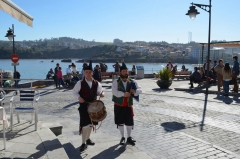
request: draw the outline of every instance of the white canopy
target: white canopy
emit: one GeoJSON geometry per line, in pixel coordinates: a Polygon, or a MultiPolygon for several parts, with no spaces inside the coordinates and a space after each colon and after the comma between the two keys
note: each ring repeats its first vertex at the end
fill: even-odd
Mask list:
{"type": "Polygon", "coordinates": [[[11,15],[18,20],[32,27],[33,17],[32,17],[18,6],[10,0],[0,0],[0,10],[1,10],[11,15]]]}

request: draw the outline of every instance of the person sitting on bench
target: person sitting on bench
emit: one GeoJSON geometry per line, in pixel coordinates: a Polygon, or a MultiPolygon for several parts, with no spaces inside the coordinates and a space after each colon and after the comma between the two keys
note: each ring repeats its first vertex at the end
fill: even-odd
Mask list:
{"type": "Polygon", "coordinates": [[[202,82],[201,75],[198,71],[196,66],[195,68],[194,66],[194,71],[190,76],[190,86],[191,84],[190,88],[193,88],[193,83],[197,83],[202,82]]]}

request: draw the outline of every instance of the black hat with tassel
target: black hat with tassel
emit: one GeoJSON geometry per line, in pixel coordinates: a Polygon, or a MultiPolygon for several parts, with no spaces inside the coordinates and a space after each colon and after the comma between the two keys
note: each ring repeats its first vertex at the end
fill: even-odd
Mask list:
{"type": "Polygon", "coordinates": [[[122,62],[122,66],[120,67],[120,71],[126,69],[128,69],[125,63],[124,64],[124,60],[120,61],[122,62]]]}
{"type": "Polygon", "coordinates": [[[91,59],[88,66],[83,69],[85,70],[92,70],[92,61],[91,59]]]}

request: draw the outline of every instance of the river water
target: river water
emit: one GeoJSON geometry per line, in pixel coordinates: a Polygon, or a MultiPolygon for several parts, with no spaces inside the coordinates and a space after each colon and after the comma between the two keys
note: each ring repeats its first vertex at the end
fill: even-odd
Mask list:
{"type": "MultiPolygon", "coordinates": [[[[56,63],[59,63],[62,68],[63,74],[66,74],[66,68],[72,63],[61,62],[61,59],[56,60],[55,58],[54,62],[51,62],[51,59],[27,59],[29,60],[24,59],[20,59],[19,61],[19,65],[16,66],[16,68],[20,73],[21,75],[21,79],[45,79],[47,73],[50,69],[50,68],[54,69],[56,65],[56,63]]],[[[166,63],[126,63],[127,66],[130,71],[132,67],[132,65],[139,66],[143,66],[144,68],[144,74],[151,74],[151,73],[159,71],[161,69],[166,66],[166,63]]],[[[4,59],[3,61],[1,58],[0,63],[0,69],[5,70],[11,70],[13,73],[14,67],[13,65],[12,67],[12,62],[9,58],[9,60],[4,59]]],[[[81,72],[82,68],[82,63],[76,63],[77,59],[72,59],[72,60],[76,65],[78,70],[81,72]]],[[[115,63],[105,63],[109,66],[107,72],[111,72],[115,69],[111,66],[115,63]]],[[[193,71],[194,67],[194,65],[190,64],[185,64],[186,68],[187,68],[191,71],[193,71]]],[[[180,69],[181,69],[182,64],[174,63],[173,64],[173,65],[177,65],[179,70],[180,69]]],[[[98,63],[93,63],[93,68],[96,64],[98,63]]]]}

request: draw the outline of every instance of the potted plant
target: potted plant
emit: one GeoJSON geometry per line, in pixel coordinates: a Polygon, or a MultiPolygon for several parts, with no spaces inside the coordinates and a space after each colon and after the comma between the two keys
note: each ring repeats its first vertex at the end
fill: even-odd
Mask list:
{"type": "Polygon", "coordinates": [[[157,77],[159,78],[156,83],[157,83],[158,86],[163,89],[167,89],[171,86],[172,82],[172,73],[168,68],[164,68],[158,72],[158,76],[157,77]]]}

